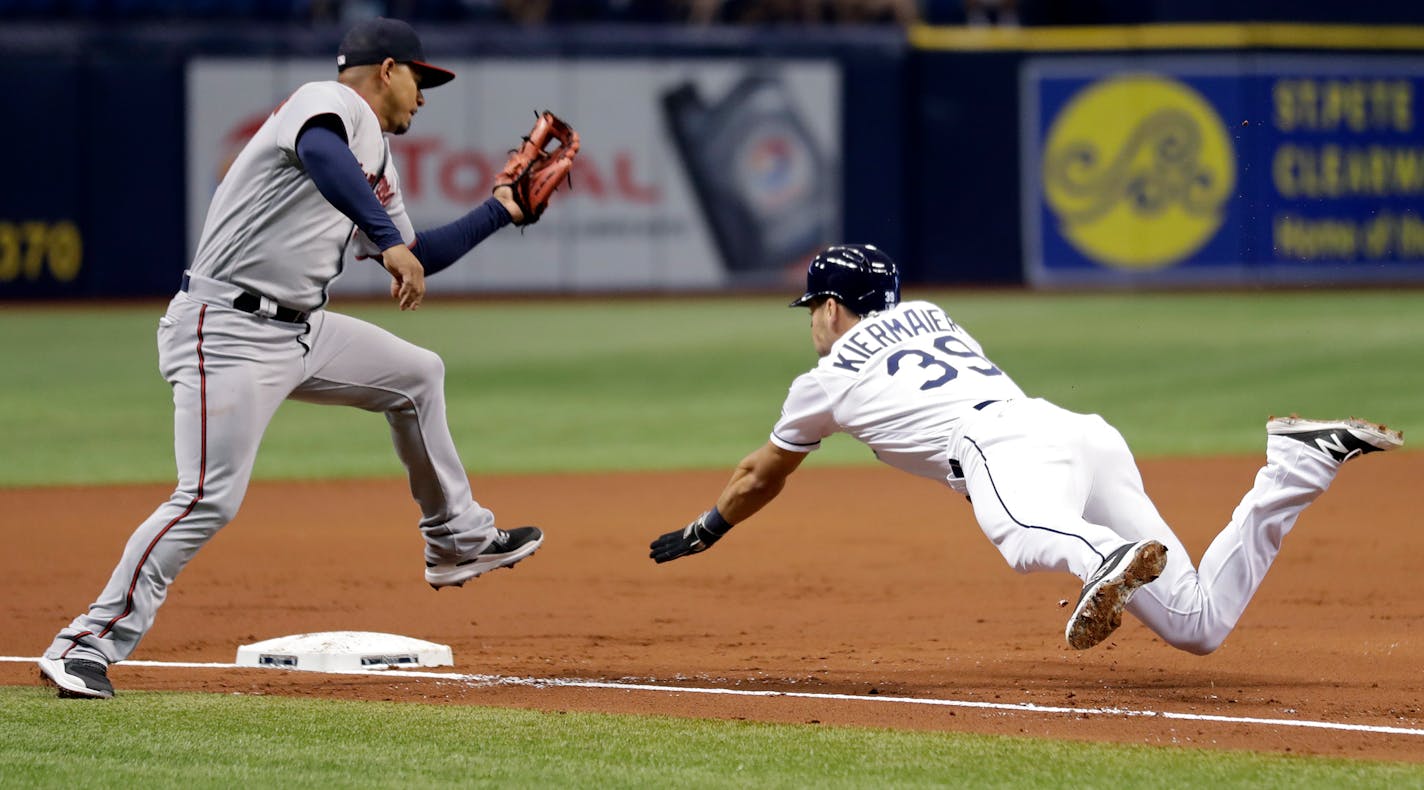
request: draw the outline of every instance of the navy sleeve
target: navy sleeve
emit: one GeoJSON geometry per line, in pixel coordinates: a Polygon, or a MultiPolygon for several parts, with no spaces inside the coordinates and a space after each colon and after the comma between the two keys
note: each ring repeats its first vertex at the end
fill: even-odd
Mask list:
{"type": "Polygon", "coordinates": [[[341,136],[318,119],[314,119],[299,133],[296,149],[299,159],[323,196],[335,207],[354,222],[382,251],[403,242],[399,232],[371,188],[358,161],[341,136]]]}
{"type": "Polygon", "coordinates": [[[495,231],[511,222],[510,214],[496,198],[490,197],[465,215],[446,225],[417,232],[415,241],[411,246],[412,251],[421,262],[427,277],[448,267],[495,231]]]}

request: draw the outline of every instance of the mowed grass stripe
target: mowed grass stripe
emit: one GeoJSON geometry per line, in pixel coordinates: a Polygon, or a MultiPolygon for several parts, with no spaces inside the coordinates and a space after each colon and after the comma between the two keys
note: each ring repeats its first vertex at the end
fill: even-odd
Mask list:
{"type": "Polygon", "coordinates": [[[274,697],[128,692],[106,703],[58,700],[40,688],[0,688],[0,778],[9,786],[355,787],[466,786],[533,787],[1080,787],[1262,787],[1421,786],[1424,766],[1152,747],[1072,743],[1035,739],[838,727],[498,709],[465,706],[293,699],[274,697]]]}
{"type": "MultiPolygon", "coordinates": [[[[784,297],[751,296],[742,298],[499,301],[433,301],[416,313],[400,313],[386,304],[360,304],[347,310],[441,354],[446,361],[450,427],[471,473],[725,468],[765,440],[792,378],[813,364],[806,311],[786,309],[784,297]]],[[[1424,292],[1402,291],[1054,295],[910,291],[943,305],[1030,394],[1045,396],[1073,409],[1101,413],[1120,428],[1140,456],[1259,453],[1266,414],[1293,411],[1324,418],[1357,414],[1412,431],[1424,424],[1419,339],[1424,332],[1424,292]]],[[[119,307],[6,308],[0,315],[6,374],[0,400],[0,486],[167,481],[173,479],[171,404],[167,386],[158,375],[153,332],[162,304],[119,307]]],[[[266,433],[255,477],[271,479],[401,475],[381,415],[288,402],[266,433]]],[[[827,443],[812,464],[872,464],[868,450],[839,436],[827,443]]]]}

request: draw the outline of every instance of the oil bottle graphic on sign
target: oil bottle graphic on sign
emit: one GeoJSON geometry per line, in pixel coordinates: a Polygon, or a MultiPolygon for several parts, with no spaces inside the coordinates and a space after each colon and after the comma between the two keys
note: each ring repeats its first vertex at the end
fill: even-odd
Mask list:
{"type": "Polygon", "coordinates": [[[754,73],[743,76],[719,101],[708,105],[692,82],[683,82],[662,95],[664,118],[716,242],[725,268],[735,281],[747,283],[780,281],[788,272],[800,277],[806,259],[838,234],[839,183],[832,166],[792,104],[785,83],[772,73],[754,73]]]}

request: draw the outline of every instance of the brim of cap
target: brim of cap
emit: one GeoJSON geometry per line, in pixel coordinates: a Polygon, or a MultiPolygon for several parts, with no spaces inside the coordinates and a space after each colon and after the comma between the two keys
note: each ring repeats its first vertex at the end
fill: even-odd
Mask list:
{"type": "Polygon", "coordinates": [[[822,294],[818,293],[807,292],[789,304],[788,307],[799,307],[807,304],[822,294]]]}
{"type": "Polygon", "coordinates": [[[451,71],[420,61],[410,61],[409,65],[418,70],[422,76],[420,87],[422,90],[446,84],[455,78],[455,74],[451,71]]]}

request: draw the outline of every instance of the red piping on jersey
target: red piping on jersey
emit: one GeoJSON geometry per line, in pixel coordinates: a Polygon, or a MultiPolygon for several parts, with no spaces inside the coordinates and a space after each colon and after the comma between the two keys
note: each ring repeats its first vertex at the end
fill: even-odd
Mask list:
{"type": "Polygon", "coordinates": [[[191,513],[203,498],[206,469],[206,388],[205,361],[202,349],[203,341],[203,327],[207,305],[203,304],[200,308],[197,329],[197,350],[200,388],[200,472],[196,495],[181,514],[169,522],[150,543],[135,571],[126,595],[126,604],[123,612],[108,622],[98,635],[100,639],[104,638],[120,620],[128,616],[133,610],[133,594],[138,582],[142,569],[159,541],[163,538],[170,529],[191,513]]]}

